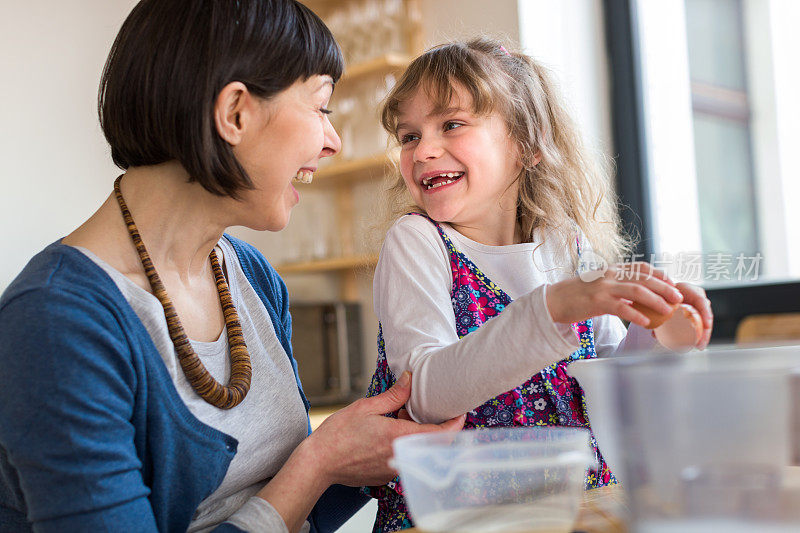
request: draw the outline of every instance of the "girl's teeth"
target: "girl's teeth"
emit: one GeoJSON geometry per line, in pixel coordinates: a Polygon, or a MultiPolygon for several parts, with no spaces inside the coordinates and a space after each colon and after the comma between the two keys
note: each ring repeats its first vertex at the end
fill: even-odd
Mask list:
{"type": "Polygon", "coordinates": [[[306,184],[310,184],[313,179],[313,174],[311,171],[299,170],[293,180],[306,184]]]}
{"type": "Polygon", "coordinates": [[[429,189],[434,188],[438,186],[447,184],[451,183],[456,180],[450,180],[442,182],[437,185],[431,185],[430,182],[432,179],[441,177],[452,178],[456,178],[460,177],[463,173],[459,172],[450,172],[448,173],[443,173],[436,176],[432,176],[428,178],[422,179],[422,184],[429,189]]]}
{"type": "Polygon", "coordinates": [[[428,186],[428,189],[436,188],[444,185],[452,183],[457,180],[447,180],[445,181],[444,181],[431,185],[428,186]]]}

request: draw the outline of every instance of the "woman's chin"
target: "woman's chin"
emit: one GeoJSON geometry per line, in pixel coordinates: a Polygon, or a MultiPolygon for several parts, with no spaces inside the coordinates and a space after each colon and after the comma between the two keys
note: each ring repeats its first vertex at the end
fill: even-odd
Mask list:
{"type": "Polygon", "coordinates": [[[263,231],[278,232],[286,228],[290,220],[291,209],[289,208],[279,216],[274,214],[268,217],[263,217],[247,221],[241,225],[255,231],[263,231]]]}
{"type": "Polygon", "coordinates": [[[279,221],[274,221],[265,228],[266,231],[277,232],[284,230],[287,227],[290,220],[290,216],[288,212],[286,217],[279,221]]]}

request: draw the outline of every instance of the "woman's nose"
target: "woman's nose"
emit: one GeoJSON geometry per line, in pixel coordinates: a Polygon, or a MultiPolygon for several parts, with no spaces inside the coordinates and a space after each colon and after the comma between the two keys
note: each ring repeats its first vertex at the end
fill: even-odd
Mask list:
{"type": "Polygon", "coordinates": [[[325,116],[324,137],[324,145],[320,157],[329,157],[338,153],[341,149],[341,140],[338,134],[328,118],[325,116]]]}
{"type": "Polygon", "coordinates": [[[440,143],[434,138],[428,137],[424,137],[419,139],[414,150],[414,162],[422,162],[437,158],[442,155],[443,149],[440,143]]]}

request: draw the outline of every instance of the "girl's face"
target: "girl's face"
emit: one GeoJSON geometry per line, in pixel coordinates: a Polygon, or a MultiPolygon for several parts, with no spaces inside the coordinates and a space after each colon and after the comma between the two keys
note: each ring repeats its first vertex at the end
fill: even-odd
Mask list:
{"type": "Polygon", "coordinates": [[[486,116],[479,116],[472,113],[471,97],[463,87],[456,85],[449,108],[442,113],[434,113],[434,104],[421,88],[409,99],[399,104],[397,135],[401,145],[400,168],[404,181],[414,200],[434,220],[448,223],[470,238],[489,244],[509,244],[497,241],[497,235],[506,235],[516,227],[516,206],[518,195],[518,176],[521,171],[517,146],[510,136],[501,116],[496,112],[486,116]]]}
{"type": "Polygon", "coordinates": [[[333,88],[331,77],[318,75],[303,81],[299,81],[266,102],[254,99],[248,133],[234,150],[237,159],[254,182],[257,189],[243,192],[242,225],[259,230],[279,231],[288,224],[291,209],[299,202],[299,194],[291,182],[299,171],[315,171],[321,158],[335,155],[341,149],[341,141],[329,121],[327,108],[333,88]]]}

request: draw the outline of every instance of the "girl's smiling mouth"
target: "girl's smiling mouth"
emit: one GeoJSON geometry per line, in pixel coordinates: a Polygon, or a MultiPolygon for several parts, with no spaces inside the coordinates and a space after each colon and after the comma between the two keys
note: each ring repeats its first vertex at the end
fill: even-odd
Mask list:
{"type": "Polygon", "coordinates": [[[420,184],[425,191],[428,191],[457,182],[464,176],[465,172],[456,171],[458,172],[433,172],[427,173],[420,179],[420,184]]]}

